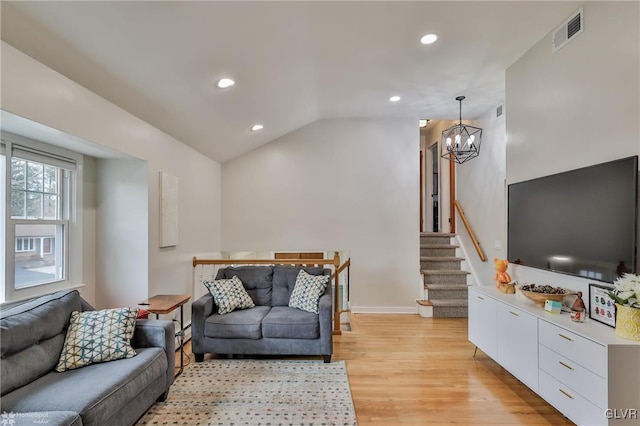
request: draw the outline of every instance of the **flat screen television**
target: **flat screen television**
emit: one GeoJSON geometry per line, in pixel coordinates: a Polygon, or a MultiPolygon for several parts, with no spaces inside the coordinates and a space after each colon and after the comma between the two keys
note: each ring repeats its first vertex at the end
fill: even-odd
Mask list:
{"type": "Polygon", "coordinates": [[[638,190],[638,156],[626,158],[508,185],[508,258],[510,262],[533,267],[611,283],[624,272],[637,272],[638,190]]]}

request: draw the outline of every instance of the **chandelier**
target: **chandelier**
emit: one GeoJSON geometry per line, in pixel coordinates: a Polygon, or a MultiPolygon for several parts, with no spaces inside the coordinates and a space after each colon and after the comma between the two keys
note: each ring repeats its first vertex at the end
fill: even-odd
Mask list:
{"type": "Polygon", "coordinates": [[[460,108],[459,123],[443,131],[441,139],[441,157],[448,159],[459,164],[462,164],[471,159],[479,155],[482,136],[482,129],[477,127],[462,124],[462,102],[466,96],[459,96],[455,98],[460,104],[460,108]]]}

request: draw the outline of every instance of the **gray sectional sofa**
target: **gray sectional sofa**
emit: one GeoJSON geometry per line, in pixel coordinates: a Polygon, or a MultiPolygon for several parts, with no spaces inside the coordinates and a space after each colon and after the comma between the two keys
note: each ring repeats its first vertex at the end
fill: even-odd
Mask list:
{"type": "Polygon", "coordinates": [[[77,291],[61,291],[9,307],[3,306],[0,311],[1,339],[0,351],[1,389],[0,410],[11,418],[12,424],[83,425],[132,425],[158,400],[165,400],[174,378],[175,353],[174,348],[174,327],[171,321],[137,320],[132,343],[137,355],[131,358],[95,364],[59,373],[55,370],[63,345],[72,311],[94,310],[80,296],[77,291]]]}
{"type": "Polygon", "coordinates": [[[322,355],[326,363],[330,362],[333,349],[331,284],[329,284],[319,300],[319,314],[288,307],[289,299],[294,288],[299,271],[303,269],[311,275],[331,275],[331,269],[284,266],[245,266],[221,268],[218,272],[215,279],[229,279],[236,276],[240,279],[256,306],[220,315],[211,294],[206,294],[192,304],[192,350],[197,362],[202,362],[205,353],[251,355],[322,355]]]}

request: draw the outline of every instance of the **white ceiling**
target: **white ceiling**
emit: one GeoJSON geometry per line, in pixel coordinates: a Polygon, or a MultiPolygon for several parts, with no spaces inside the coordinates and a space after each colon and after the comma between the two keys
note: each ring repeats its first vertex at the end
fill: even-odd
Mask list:
{"type": "Polygon", "coordinates": [[[477,118],[504,101],[504,77],[506,68],[580,6],[581,2],[538,1],[346,2],[244,2],[184,1],[162,2],[36,2],[1,2],[1,35],[3,40],[211,158],[224,162],[321,118],[388,117],[408,117],[417,118],[453,119],[458,117],[457,95],[465,95],[463,118],[477,118]],[[237,81],[236,86],[223,91],[215,86],[218,79],[225,75],[237,81]],[[420,45],[419,38],[426,33],[438,33],[439,39],[434,45],[420,45]],[[257,122],[266,126],[261,132],[251,132],[249,128],[257,122]],[[402,96],[400,103],[388,102],[390,95],[402,96]]]}

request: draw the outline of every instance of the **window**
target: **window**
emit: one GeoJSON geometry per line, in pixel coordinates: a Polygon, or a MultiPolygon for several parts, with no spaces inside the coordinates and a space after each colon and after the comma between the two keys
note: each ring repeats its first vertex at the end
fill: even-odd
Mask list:
{"type": "Polygon", "coordinates": [[[7,206],[3,216],[7,218],[5,238],[9,241],[15,241],[12,245],[7,244],[5,253],[7,269],[6,273],[8,293],[43,285],[62,285],[70,282],[70,233],[75,224],[73,220],[76,208],[76,164],[82,157],[77,154],[25,138],[2,132],[5,171],[7,178],[6,192],[7,206]]]}
{"type": "Polygon", "coordinates": [[[15,251],[18,252],[27,252],[34,251],[34,238],[25,238],[17,237],[16,240],[16,244],[15,251]]]}

